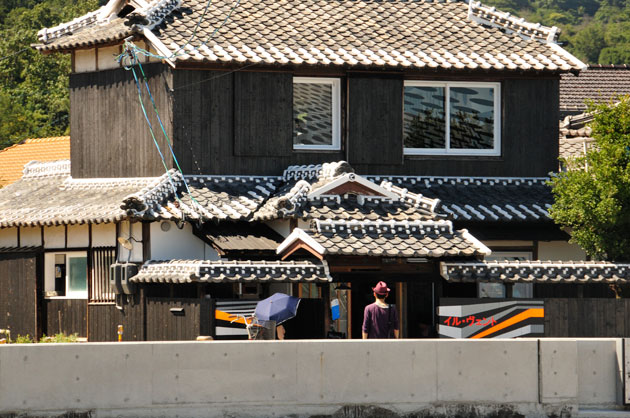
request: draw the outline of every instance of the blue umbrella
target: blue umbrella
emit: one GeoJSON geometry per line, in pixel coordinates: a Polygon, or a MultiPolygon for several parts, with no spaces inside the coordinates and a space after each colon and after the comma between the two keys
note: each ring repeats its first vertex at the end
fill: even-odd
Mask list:
{"type": "Polygon", "coordinates": [[[255,315],[259,320],[268,321],[272,320],[276,322],[276,326],[296,316],[297,311],[300,300],[299,298],[281,293],[276,293],[271,296],[263,300],[259,301],[255,309],[255,315]]]}

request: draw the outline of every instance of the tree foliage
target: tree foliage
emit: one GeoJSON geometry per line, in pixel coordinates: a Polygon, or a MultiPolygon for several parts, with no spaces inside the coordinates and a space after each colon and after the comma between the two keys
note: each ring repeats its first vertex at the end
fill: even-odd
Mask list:
{"type": "Polygon", "coordinates": [[[585,62],[593,64],[630,64],[630,1],[622,0],[483,0],[482,3],[495,6],[500,9],[511,12],[532,22],[539,22],[544,25],[551,26],[558,26],[561,30],[559,39],[569,51],[585,62]]]}
{"type": "Polygon", "coordinates": [[[29,136],[41,136],[67,134],[68,130],[69,99],[68,94],[68,74],[70,70],[70,57],[65,54],[57,54],[43,55],[29,46],[38,42],[36,35],[41,28],[53,26],[61,22],[70,20],[98,7],[97,0],[77,0],[73,1],[55,0],[0,0],[0,149],[29,136]]]}
{"type": "Polygon", "coordinates": [[[555,222],[571,230],[572,241],[578,244],[591,256],[597,259],[616,261],[630,261],[630,97],[621,97],[618,104],[591,105],[590,111],[594,112],[593,133],[595,144],[578,163],[583,169],[560,173],[551,180],[555,201],[550,211],[551,216],[555,222]]]}

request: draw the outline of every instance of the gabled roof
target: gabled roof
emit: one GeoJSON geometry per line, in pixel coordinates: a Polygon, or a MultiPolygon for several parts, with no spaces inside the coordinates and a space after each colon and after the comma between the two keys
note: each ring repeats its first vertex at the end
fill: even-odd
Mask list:
{"type": "Polygon", "coordinates": [[[582,70],[579,75],[569,74],[562,74],[560,82],[560,111],[577,111],[584,112],[587,108],[586,101],[593,101],[597,103],[605,103],[615,99],[618,95],[626,95],[630,94],[630,67],[626,65],[613,65],[609,66],[601,65],[589,65],[587,69],[582,70]]]}
{"type": "Polygon", "coordinates": [[[385,182],[375,182],[356,174],[348,163],[342,161],[320,165],[298,166],[291,166],[286,169],[282,178],[284,183],[278,190],[254,215],[254,220],[271,220],[281,218],[291,218],[341,220],[395,220],[399,221],[428,220],[443,216],[439,211],[440,205],[439,201],[395,187],[385,182]]]}
{"type": "Polygon", "coordinates": [[[447,281],[458,282],[488,282],[563,283],[583,284],[588,283],[623,283],[630,282],[630,264],[604,262],[582,261],[485,261],[481,262],[441,262],[441,274],[447,281]]]}
{"type": "Polygon", "coordinates": [[[25,164],[31,161],[38,161],[43,162],[61,160],[66,160],[70,158],[70,136],[62,136],[60,137],[34,138],[25,140],[19,143],[0,150],[0,188],[12,183],[19,179],[22,175],[25,164]]]}
{"type": "Polygon", "coordinates": [[[44,163],[32,162],[25,165],[23,177],[19,181],[0,189],[0,227],[33,226],[114,222],[132,216],[141,216],[147,213],[152,213],[155,208],[167,213],[170,207],[165,203],[169,196],[169,176],[146,178],[71,179],[70,174],[70,162],[66,160],[44,163]],[[134,208],[122,209],[123,203],[134,208]]]}
{"type": "Polygon", "coordinates": [[[558,29],[530,23],[476,2],[391,1],[265,0],[218,1],[192,0],[156,0],[122,18],[117,16],[125,3],[118,0],[111,0],[107,6],[73,21],[40,31],[38,50],[64,50],[120,40],[132,34],[142,35],[158,52],[172,63],[190,61],[243,64],[247,63],[360,67],[525,70],[569,71],[581,69],[585,65],[555,43],[558,29]]]}
{"type": "Polygon", "coordinates": [[[454,257],[471,257],[489,255],[490,250],[465,230],[454,231],[451,221],[431,221],[399,222],[393,221],[386,222],[376,221],[325,221],[315,220],[310,229],[296,228],[278,248],[277,253],[285,257],[300,248],[305,249],[320,258],[329,255],[350,255],[388,257],[427,257],[431,258],[454,257]]]}
{"type": "Polygon", "coordinates": [[[254,261],[224,260],[217,261],[201,260],[177,260],[163,261],[151,260],[144,263],[139,269],[138,274],[130,278],[130,282],[141,283],[189,283],[204,282],[208,283],[235,282],[329,282],[333,279],[329,274],[328,265],[324,262],[315,263],[308,261],[254,261]]]}

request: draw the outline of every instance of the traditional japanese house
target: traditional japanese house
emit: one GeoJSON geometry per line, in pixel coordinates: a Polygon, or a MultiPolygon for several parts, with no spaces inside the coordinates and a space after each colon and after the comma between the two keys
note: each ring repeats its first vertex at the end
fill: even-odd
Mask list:
{"type": "MultiPolygon", "coordinates": [[[[72,21],[40,31],[38,49],[44,53],[71,53],[71,163],[29,164],[22,180],[0,191],[0,286],[13,290],[0,303],[8,325],[20,333],[78,332],[94,341],[116,339],[117,324],[123,325],[125,339],[187,339],[210,333],[219,339],[244,333],[232,320],[236,314],[251,312],[256,300],[279,290],[302,298],[293,337],[324,337],[331,326],[350,337],[359,337],[362,311],[377,280],[387,280],[402,321],[403,337],[434,336],[446,298],[513,297],[568,301],[584,306],[577,296],[591,296],[627,279],[625,267],[578,262],[559,268],[559,261],[539,265],[528,272],[533,260],[581,260],[585,253],[567,243],[568,235],[553,225],[546,212],[552,200],[545,179],[557,167],[559,75],[581,70],[585,65],[556,44],[557,29],[532,24],[476,2],[258,1],[226,2],[113,0],[100,9],[72,21]],[[341,316],[333,321],[329,307],[333,298],[340,302],[341,316]]],[[[557,303],[549,302],[543,330],[523,322],[485,335],[569,335],[574,331],[557,303]]],[[[593,324],[580,333],[617,333],[593,324]]]]}

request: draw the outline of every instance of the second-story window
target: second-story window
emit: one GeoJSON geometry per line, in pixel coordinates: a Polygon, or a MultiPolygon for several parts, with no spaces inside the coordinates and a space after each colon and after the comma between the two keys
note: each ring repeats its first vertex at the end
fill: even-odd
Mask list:
{"type": "Polygon", "coordinates": [[[404,147],[406,155],[500,155],[500,83],[436,82],[406,81],[404,88],[404,147]]]}
{"type": "Polygon", "coordinates": [[[340,150],[340,80],[332,78],[320,78],[294,77],[293,82],[293,148],[297,150],[340,150]]]}

